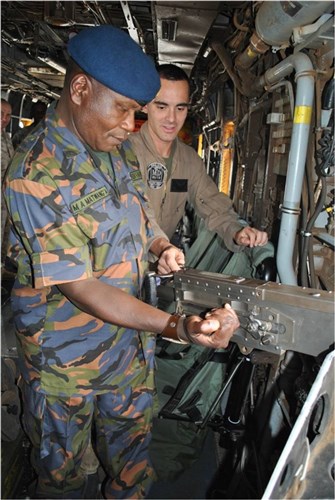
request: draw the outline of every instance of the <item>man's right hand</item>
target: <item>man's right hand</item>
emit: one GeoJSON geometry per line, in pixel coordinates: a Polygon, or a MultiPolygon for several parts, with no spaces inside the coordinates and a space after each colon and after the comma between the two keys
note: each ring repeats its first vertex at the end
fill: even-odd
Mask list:
{"type": "Polygon", "coordinates": [[[184,319],[184,321],[179,321],[177,329],[178,337],[183,340],[206,347],[217,348],[226,348],[228,345],[231,337],[240,325],[237,315],[230,305],[226,304],[223,308],[214,309],[206,314],[205,320],[197,316],[190,316],[184,319]]]}

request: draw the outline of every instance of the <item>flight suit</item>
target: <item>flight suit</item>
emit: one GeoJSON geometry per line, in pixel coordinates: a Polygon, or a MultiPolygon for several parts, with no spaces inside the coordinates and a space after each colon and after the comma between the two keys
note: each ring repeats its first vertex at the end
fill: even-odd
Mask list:
{"type": "Polygon", "coordinates": [[[130,141],[138,159],[143,179],[152,208],[160,228],[171,238],[185,212],[186,201],[190,203],[200,217],[204,219],[207,229],[218,234],[223,240],[227,248],[233,252],[239,252],[243,249],[233,241],[234,234],[244,226],[240,222],[229,197],[223,193],[219,192],[215,183],[206,172],[203,161],[193,148],[183,143],[178,137],[172,145],[175,150],[172,161],[171,172],[166,166],[166,160],[157,153],[149,132],[147,122],[142,125],[139,132],[131,134],[130,141]]]}
{"type": "Polygon", "coordinates": [[[18,270],[12,296],[12,304],[17,335],[24,405],[24,419],[26,431],[34,446],[33,463],[39,475],[36,496],[47,498],[81,498],[83,481],[77,470],[90,437],[92,421],[95,427],[98,455],[110,477],[106,487],[108,498],[142,498],[152,482],[153,472],[147,454],[152,419],[153,373],[155,338],[153,334],[120,327],[102,321],[80,310],[61,293],[56,285],[94,277],[139,298],[147,257],[147,251],[155,237],[146,211],[147,201],[135,158],[126,142],[109,154],[94,153],[66,128],[52,106],[48,109],[44,129],[42,124],[20,144],[5,181],[5,196],[12,222],[10,256],[17,264],[18,270]]]}
{"type": "Polygon", "coordinates": [[[177,137],[172,143],[173,156],[168,161],[157,153],[146,122],[142,126],[139,132],[131,134],[129,139],[138,159],[146,191],[149,198],[151,207],[161,229],[171,240],[180,220],[185,215],[185,207],[187,203],[191,205],[200,219],[197,237],[189,248],[185,250],[186,266],[207,271],[250,277],[250,273],[255,273],[255,263],[275,254],[273,246],[270,242],[263,247],[250,248],[235,244],[234,237],[247,223],[241,220],[235,211],[231,200],[227,195],[219,191],[215,183],[207,173],[202,160],[193,148],[185,144],[177,137]],[[167,165],[171,161],[170,169],[167,165]]]}

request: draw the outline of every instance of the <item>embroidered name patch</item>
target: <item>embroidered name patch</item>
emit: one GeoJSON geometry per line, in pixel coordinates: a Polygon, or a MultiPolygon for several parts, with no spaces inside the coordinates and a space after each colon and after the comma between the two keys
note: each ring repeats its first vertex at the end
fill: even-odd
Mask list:
{"type": "Polygon", "coordinates": [[[147,182],[148,186],[152,189],[160,189],[163,185],[166,179],[167,175],[167,170],[166,166],[160,163],[156,162],[149,164],[147,168],[147,182]]]}
{"type": "Polygon", "coordinates": [[[76,214],[90,206],[100,200],[107,197],[108,195],[108,191],[106,187],[103,187],[99,189],[88,194],[76,201],[71,203],[71,209],[74,214],[76,214]]]}

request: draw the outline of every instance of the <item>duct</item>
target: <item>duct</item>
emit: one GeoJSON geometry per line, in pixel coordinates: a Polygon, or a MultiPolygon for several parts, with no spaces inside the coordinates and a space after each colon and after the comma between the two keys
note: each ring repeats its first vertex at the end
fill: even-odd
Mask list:
{"type": "Polygon", "coordinates": [[[236,67],[245,70],[249,68],[253,63],[258,56],[267,52],[270,47],[262,41],[255,31],[251,36],[249,44],[245,51],[240,54],[236,57],[235,64],[236,67]]]}
{"type": "Polygon", "coordinates": [[[329,55],[332,59],[334,44],[330,41],[334,42],[334,14],[327,18],[328,14],[324,14],[317,22],[312,25],[299,29],[294,30],[292,37],[293,40],[294,52],[298,52],[306,48],[321,49],[325,53],[329,52],[329,55]],[[311,32],[312,28],[317,28],[316,30],[311,32]],[[320,24],[322,20],[324,24],[320,24]]]}
{"type": "Polygon", "coordinates": [[[301,27],[296,28],[293,30],[292,41],[294,46],[302,43],[309,42],[311,36],[321,32],[321,27],[325,37],[327,37],[327,32],[326,34],[328,24],[333,24],[333,17],[330,13],[326,13],[319,18],[315,23],[301,27]],[[330,21],[327,25],[326,23],[330,21]]]}
{"type": "Polygon", "coordinates": [[[261,78],[259,82],[262,86],[275,84],[295,70],[297,86],[291,143],[283,203],[281,208],[282,214],[277,253],[277,265],[280,281],[285,284],[297,285],[297,280],[293,262],[293,254],[300,210],[300,204],[310,127],[314,94],[314,75],[313,66],[307,54],[298,53],[288,57],[276,66],[268,70],[261,78]]]}
{"type": "Polygon", "coordinates": [[[294,28],[312,23],[317,18],[333,8],[333,2],[329,1],[302,1],[296,2],[263,2],[257,14],[255,21],[256,32],[259,36],[267,45],[277,47],[287,47],[294,28]]]}
{"type": "Polygon", "coordinates": [[[220,2],[179,2],[175,4],[172,2],[159,2],[155,2],[155,14],[157,25],[157,40],[158,64],[171,63],[176,64],[182,68],[189,76],[193,68],[194,62],[208,32],[217,15],[220,4],[220,2]],[[167,20],[175,21],[175,40],[170,40],[164,39],[162,23],[167,20]]]}
{"type": "MultiPolygon", "coordinates": [[[[251,67],[257,57],[268,51],[272,45],[272,47],[280,48],[289,46],[292,35],[299,28],[301,31],[303,26],[312,22],[330,8],[333,2],[325,1],[314,2],[308,1],[306,2],[263,2],[257,14],[255,21],[256,30],[252,35],[248,47],[240,54],[236,57],[235,64],[236,68],[245,70],[251,67]],[[291,3],[291,5],[285,5],[291,3]]],[[[322,25],[328,18],[328,16],[318,22],[322,25]]]]}

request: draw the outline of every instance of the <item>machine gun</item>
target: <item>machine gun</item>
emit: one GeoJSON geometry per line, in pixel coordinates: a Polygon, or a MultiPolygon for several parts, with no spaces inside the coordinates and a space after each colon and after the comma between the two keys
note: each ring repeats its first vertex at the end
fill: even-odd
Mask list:
{"type": "Polygon", "coordinates": [[[269,352],[275,354],[282,354],[288,350],[310,355],[317,356],[323,352],[331,349],[334,342],[334,292],[245,278],[188,269],[180,271],[171,276],[171,280],[164,284],[156,281],[156,275],[152,273],[148,275],[150,303],[154,303],[160,300],[176,303],[176,310],[181,313],[202,315],[210,309],[229,303],[238,315],[241,327],[236,331],[231,340],[236,343],[243,354],[248,354],[255,349],[269,352]]]}
{"type": "MultiPolygon", "coordinates": [[[[180,271],[163,279],[152,273],[147,276],[146,293],[147,301],[165,309],[167,305],[181,313],[202,315],[211,309],[229,303],[239,316],[240,326],[231,339],[225,378],[211,401],[213,380],[210,376],[203,391],[193,373],[185,373],[173,392],[159,394],[163,402],[158,416],[162,418],[184,420],[191,419],[196,410],[204,411],[194,422],[199,430],[209,426],[218,433],[225,458],[220,471],[220,484],[224,485],[224,498],[243,498],[245,479],[262,496],[264,485],[256,477],[262,477],[265,484],[269,481],[263,498],[286,498],[286,492],[294,490],[296,498],[301,498],[297,491],[305,488],[308,493],[302,498],[312,498],[315,494],[315,473],[321,475],[332,459],[334,400],[333,394],[334,338],[334,292],[188,269],[180,271]],[[274,471],[271,466],[274,448],[280,458],[274,471]],[[191,404],[198,393],[204,392],[201,401],[191,404]]],[[[333,480],[325,478],[323,498],[327,498],[333,488],[333,480]]],[[[169,379],[160,381],[161,388],[169,384],[169,379]]],[[[160,374],[160,353],[158,352],[158,378],[160,374]]]]}

